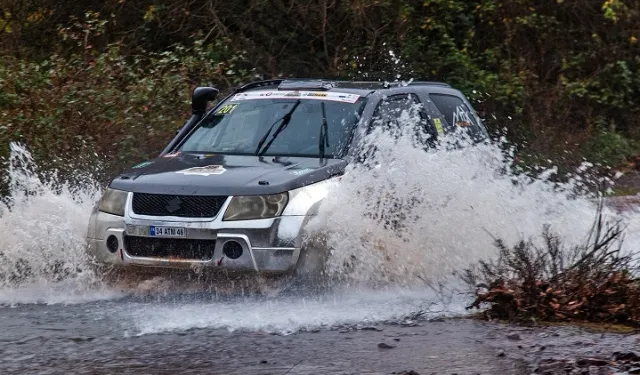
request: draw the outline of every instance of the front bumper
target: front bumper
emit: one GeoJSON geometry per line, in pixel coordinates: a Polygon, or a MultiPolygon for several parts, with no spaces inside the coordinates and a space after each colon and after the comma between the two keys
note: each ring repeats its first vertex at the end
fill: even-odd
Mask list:
{"type": "Polygon", "coordinates": [[[283,273],[294,269],[299,257],[304,225],[310,216],[300,215],[283,216],[279,218],[224,222],[219,217],[205,221],[199,219],[185,220],[177,218],[147,217],[133,217],[128,207],[124,217],[113,215],[95,210],[92,214],[88,232],[88,250],[99,262],[119,266],[141,266],[167,268],[213,268],[235,271],[251,271],[273,273],[283,273]],[[143,256],[132,247],[134,242],[141,243],[167,240],[175,242],[205,244],[208,249],[205,255],[190,259],[183,257],[171,256],[148,253],[143,256]],[[162,226],[184,228],[185,236],[179,239],[168,239],[149,236],[149,226],[162,226]],[[223,250],[225,243],[234,241],[242,247],[241,255],[234,259],[226,255],[223,250]],[[117,241],[117,246],[113,247],[114,237],[117,241]],[[107,244],[109,238],[111,242],[111,250],[107,244]]]}

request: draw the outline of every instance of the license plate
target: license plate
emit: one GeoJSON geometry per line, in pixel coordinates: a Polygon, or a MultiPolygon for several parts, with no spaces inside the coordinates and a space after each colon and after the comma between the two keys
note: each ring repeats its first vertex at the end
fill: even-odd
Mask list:
{"type": "Polygon", "coordinates": [[[160,237],[186,237],[186,232],[185,228],[179,227],[173,227],[153,226],[149,226],[149,236],[160,237]]]}

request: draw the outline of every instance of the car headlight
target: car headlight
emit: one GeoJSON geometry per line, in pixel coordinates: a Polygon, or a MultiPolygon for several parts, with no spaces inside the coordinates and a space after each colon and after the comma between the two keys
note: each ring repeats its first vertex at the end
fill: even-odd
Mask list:
{"type": "Polygon", "coordinates": [[[246,220],[272,218],[281,215],[288,202],[288,193],[281,193],[279,194],[260,196],[234,196],[226,210],[224,215],[223,220],[227,221],[238,220],[246,220]]]}
{"type": "Polygon", "coordinates": [[[124,216],[125,209],[128,192],[109,188],[108,187],[100,202],[99,207],[100,211],[120,216],[124,216]]]}

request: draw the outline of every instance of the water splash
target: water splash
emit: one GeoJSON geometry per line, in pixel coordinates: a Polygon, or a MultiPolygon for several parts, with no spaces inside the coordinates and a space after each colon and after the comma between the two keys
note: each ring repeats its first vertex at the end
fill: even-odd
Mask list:
{"type": "MultiPolygon", "coordinates": [[[[447,281],[452,274],[480,260],[493,258],[496,254],[494,239],[501,238],[510,246],[522,239],[533,238],[539,240],[544,225],[548,224],[569,246],[581,244],[591,228],[596,212],[598,195],[590,189],[603,181],[595,176],[589,177],[589,165],[585,164],[564,182],[552,182],[551,178],[557,173],[554,167],[540,170],[536,178],[515,173],[513,152],[504,152],[498,143],[474,145],[460,140],[460,133],[453,138],[445,138],[440,146],[426,151],[414,144],[412,135],[407,132],[395,138],[384,132],[374,132],[368,140],[378,151],[367,160],[366,165],[351,165],[339,188],[325,200],[318,216],[312,223],[317,231],[322,231],[331,249],[328,268],[329,275],[344,284],[361,286],[400,285],[410,286],[447,281]]],[[[604,209],[607,217],[624,219],[629,226],[625,247],[632,252],[640,245],[638,214],[630,212],[624,217],[610,209],[604,209]]],[[[413,119],[401,118],[401,122],[409,129],[413,119]]]]}
{"type": "Polygon", "coordinates": [[[337,291],[329,295],[317,296],[301,296],[262,300],[250,299],[223,301],[215,301],[215,297],[211,296],[212,301],[203,301],[199,303],[182,303],[178,305],[169,303],[135,304],[122,313],[134,324],[133,331],[139,335],[189,330],[194,328],[221,329],[247,331],[258,331],[285,335],[302,331],[308,331],[346,326],[368,325],[383,322],[390,322],[411,325],[417,317],[423,319],[456,316],[464,313],[464,304],[448,294],[444,299],[434,291],[422,289],[388,288],[384,290],[337,291]]]}
{"type": "MultiPolygon", "coordinates": [[[[446,142],[443,149],[426,151],[415,146],[413,137],[407,134],[394,138],[375,131],[369,140],[378,153],[369,158],[366,167],[351,165],[337,190],[325,201],[313,223],[326,237],[333,250],[329,265],[329,272],[343,282],[339,289],[323,296],[249,298],[232,301],[215,300],[215,293],[201,293],[198,301],[140,303],[130,299],[110,304],[116,314],[123,314],[140,334],[200,328],[248,329],[282,333],[331,326],[401,319],[419,310],[435,314],[458,314],[464,311],[466,295],[441,304],[442,293],[432,287],[439,282],[446,282],[454,270],[495,254],[491,236],[501,237],[511,244],[522,237],[539,236],[543,225],[548,223],[569,243],[581,243],[595,215],[594,195],[588,193],[589,180],[581,170],[566,183],[551,183],[552,168],[534,178],[512,172],[513,156],[498,144],[453,149],[446,142]]],[[[85,184],[70,184],[38,177],[33,159],[23,147],[12,145],[11,163],[7,173],[10,195],[1,208],[0,227],[3,231],[0,241],[0,303],[72,303],[117,297],[123,294],[104,286],[84,251],[86,226],[93,205],[102,193],[100,187],[89,178],[85,184]]],[[[129,287],[142,293],[161,295],[169,290],[189,289],[152,280],[129,287]]],[[[631,249],[640,244],[640,221],[633,211],[625,218],[629,225],[626,246],[631,249]]],[[[452,294],[456,285],[447,284],[452,294]]]]}
{"type": "MultiPolygon", "coordinates": [[[[413,77],[407,82],[404,81],[404,77],[412,77],[416,74],[407,62],[393,50],[389,49],[387,53],[375,57],[371,56],[368,60],[366,56],[353,55],[344,63],[344,67],[347,71],[350,79],[361,80],[375,80],[387,83],[389,80],[393,82],[400,82],[404,84],[413,81],[413,77]]],[[[382,46],[386,46],[385,42],[382,46]]]]}
{"type": "Polygon", "coordinates": [[[66,182],[54,172],[46,177],[39,175],[37,166],[31,155],[24,146],[12,142],[5,183],[10,193],[0,205],[0,281],[0,304],[10,303],[55,302],[75,302],[98,298],[105,298],[104,291],[99,288],[100,279],[93,270],[91,260],[85,251],[85,238],[87,225],[92,207],[102,193],[97,183],[86,183],[92,179],[82,170],[77,177],[81,184],[66,182]]]}

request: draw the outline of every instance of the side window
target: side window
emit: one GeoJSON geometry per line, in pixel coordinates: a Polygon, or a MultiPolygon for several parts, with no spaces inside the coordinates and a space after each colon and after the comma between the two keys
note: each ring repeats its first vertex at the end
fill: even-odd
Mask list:
{"type": "Polygon", "coordinates": [[[435,129],[429,122],[423,106],[416,94],[398,94],[389,96],[381,101],[374,112],[369,130],[369,132],[375,127],[382,126],[387,130],[393,133],[401,132],[403,128],[410,127],[414,128],[415,132],[421,143],[425,143],[427,137],[434,140],[437,135],[435,129]],[[401,117],[407,117],[409,121],[402,121],[401,117]]]}
{"type": "Polygon", "coordinates": [[[438,94],[430,94],[430,98],[439,110],[444,116],[445,120],[450,126],[455,127],[455,126],[469,129],[472,136],[482,136],[482,131],[469,107],[458,97],[452,95],[438,94]]]}

